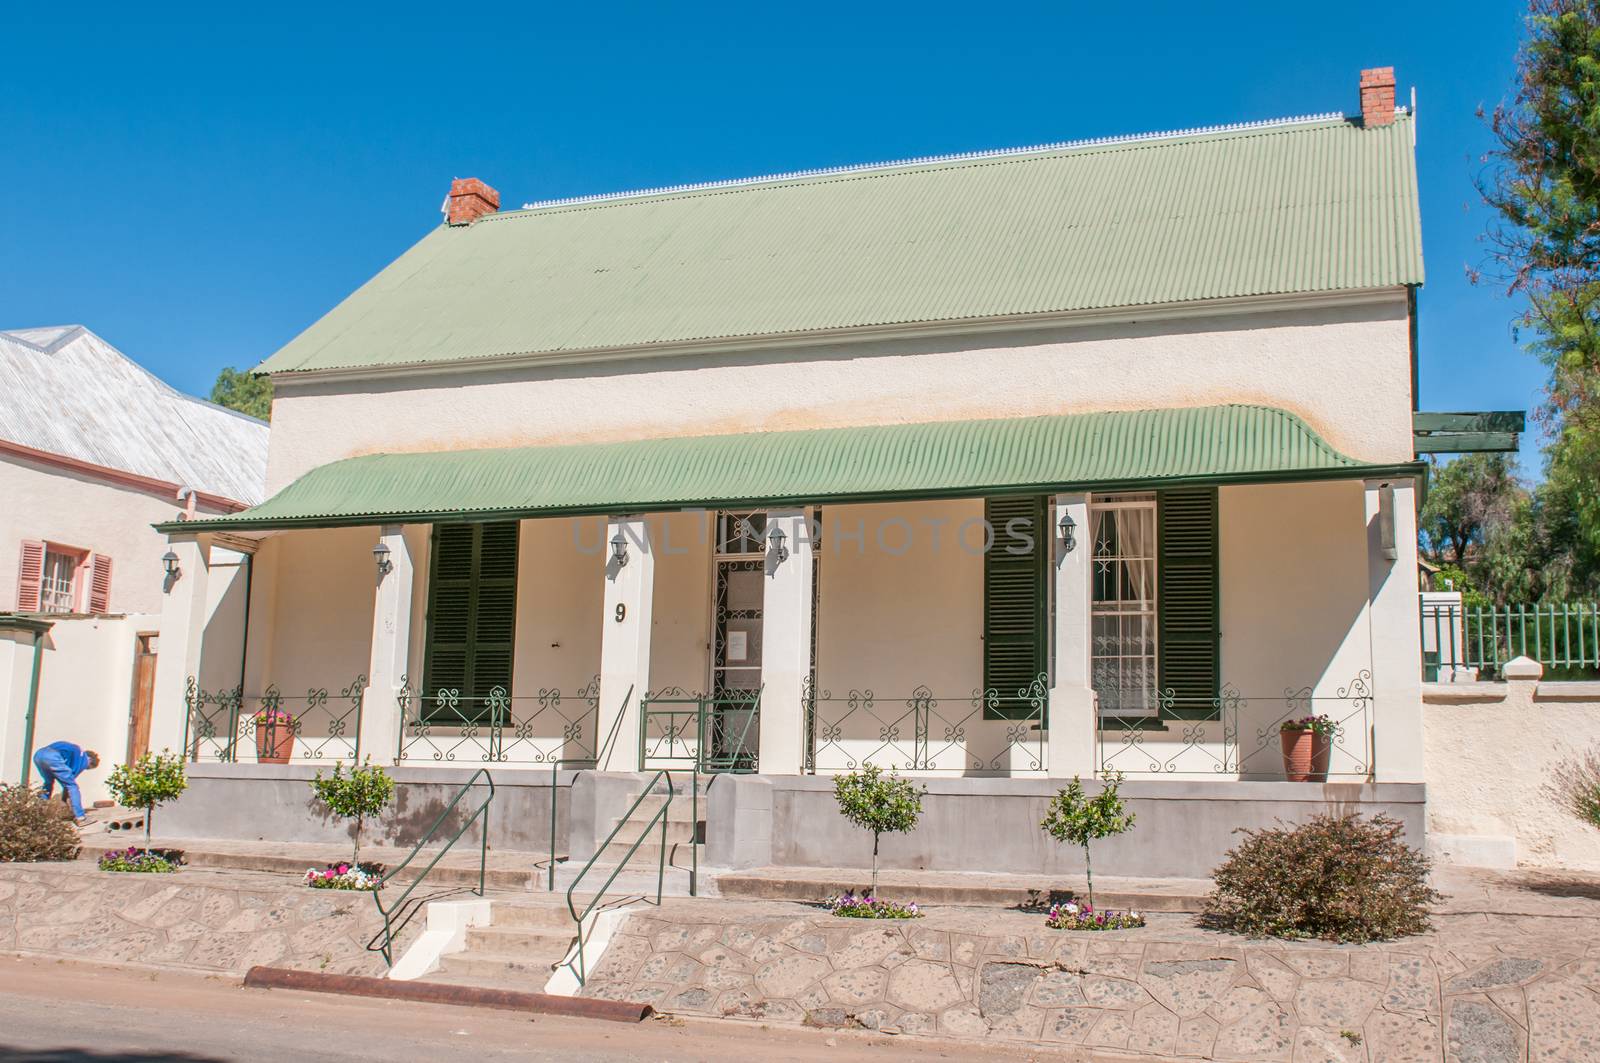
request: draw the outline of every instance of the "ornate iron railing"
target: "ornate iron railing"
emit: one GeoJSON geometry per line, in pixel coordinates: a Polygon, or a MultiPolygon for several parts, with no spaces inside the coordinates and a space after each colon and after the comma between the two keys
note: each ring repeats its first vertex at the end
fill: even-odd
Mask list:
{"type": "Polygon", "coordinates": [[[1332,722],[1327,777],[1370,778],[1373,771],[1372,674],[1364,669],[1349,683],[1323,695],[1310,686],[1285,689],[1280,696],[1248,697],[1227,686],[1213,699],[1178,699],[1168,690],[1155,699],[1156,711],[1149,715],[1100,715],[1097,768],[1134,775],[1227,775],[1259,779],[1282,778],[1284,771],[1279,733],[1283,722],[1310,716],[1326,715],[1332,722]]]}
{"type": "Polygon", "coordinates": [[[712,694],[692,693],[673,686],[645,695],[640,704],[639,770],[692,766],[700,773],[749,773],[758,770],[759,726],[761,691],[712,694]]]}
{"type": "Polygon", "coordinates": [[[293,761],[358,760],[361,716],[367,677],[359,674],[350,684],[337,688],[312,687],[302,696],[285,695],[276,685],[269,685],[261,695],[244,695],[240,686],[212,692],[201,689],[193,675],[186,680],[186,728],[184,748],[189,761],[284,763],[293,761]]]}
{"type": "Polygon", "coordinates": [[[1452,668],[1475,669],[1485,679],[1497,677],[1506,662],[1520,656],[1528,657],[1550,668],[1586,675],[1600,672],[1600,602],[1543,603],[1495,606],[1422,599],[1420,615],[1424,678],[1427,682],[1448,679],[1452,668]]]}
{"type": "Polygon", "coordinates": [[[852,771],[869,764],[888,769],[925,772],[949,771],[967,774],[1005,774],[1045,770],[1047,761],[1048,678],[1043,675],[1012,695],[990,687],[953,698],[937,697],[929,687],[920,685],[904,696],[880,697],[868,686],[847,688],[841,696],[815,686],[808,678],[803,687],[805,771],[812,773],[852,771]]]}
{"type": "Polygon", "coordinates": [[[540,688],[535,696],[513,697],[502,687],[494,687],[485,697],[466,697],[456,689],[442,688],[427,695],[411,688],[405,676],[397,698],[401,729],[398,757],[400,761],[545,764],[558,760],[596,760],[597,751],[599,676],[570,695],[556,688],[540,688]]]}

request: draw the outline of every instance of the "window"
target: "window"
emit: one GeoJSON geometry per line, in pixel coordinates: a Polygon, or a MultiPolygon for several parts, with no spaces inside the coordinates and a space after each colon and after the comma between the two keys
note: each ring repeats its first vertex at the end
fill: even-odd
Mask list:
{"type": "Polygon", "coordinates": [[[509,697],[512,685],[519,527],[516,521],[434,525],[430,563],[424,690],[427,717],[438,713],[440,721],[489,721],[486,700],[496,688],[509,697]],[[455,691],[460,707],[442,712],[433,701],[441,690],[455,691]]]}
{"type": "Polygon", "coordinates": [[[1092,555],[1091,673],[1102,715],[1117,717],[1154,715],[1157,708],[1157,579],[1156,502],[1153,494],[1097,498],[1090,508],[1092,555]]]}
{"type": "Polygon", "coordinates": [[[45,550],[40,587],[40,611],[47,613],[72,613],[77,611],[78,596],[77,584],[81,555],[76,552],[68,552],[51,544],[45,550]]]}
{"type": "Polygon", "coordinates": [[[1091,675],[1103,718],[1133,719],[1157,716],[1168,719],[1207,718],[1216,711],[1219,665],[1217,527],[1217,494],[1215,488],[1185,488],[1151,494],[1099,496],[1091,504],[1093,559],[1091,675]]]}

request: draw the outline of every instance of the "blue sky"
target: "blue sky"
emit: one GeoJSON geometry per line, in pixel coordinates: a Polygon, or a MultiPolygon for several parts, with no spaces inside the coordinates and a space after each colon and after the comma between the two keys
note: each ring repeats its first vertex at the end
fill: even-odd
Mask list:
{"type": "MultiPolygon", "coordinates": [[[[1389,8],[1347,3],[1058,3],[756,5],[752,4],[371,7],[264,5],[273,17],[229,21],[224,4],[186,10],[103,5],[30,5],[6,17],[14,36],[0,80],[0,180],[9,208],[0,249],[0,328],[82,322],[179,388],[203,394],[223,365],[253,366],[437,224],[437,209],[452,176],[480,176],[501,191],[504,203],[870,161],[1358,108],[1358,69],[1394,64],[1402,98],[1416,86],[1427,281],[1421,294],[1422,406],[1429,410],[1533,408],[1544,373],[1512,336],[1514,306],[1493,289],[1468,285],[1464,268],[1481,261],[1485,214],[1471,185],[1489,141],[1475,111],[1509,92],[1522,8],[1512,0],[1429,0],[1389,8]]],[[[1530,437],[1524,466],[1539,467],[1530,437]]]]}

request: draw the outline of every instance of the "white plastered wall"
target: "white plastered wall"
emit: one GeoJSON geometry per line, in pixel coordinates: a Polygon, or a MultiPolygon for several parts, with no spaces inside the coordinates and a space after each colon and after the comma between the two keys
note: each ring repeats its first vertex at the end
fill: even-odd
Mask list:
{"type": "Polygon", "coordinates": [[[308,689],[325,688],[334,693],[368,671],[376,581],[372,550],[379,533],[374,527],[291,531],[265,538],[254,560],[249,643],[245,659],[245,696],[252,699],[273,684],[288,698],[303,697],[308,689]]]}
{"type": "Polygon", "coordinates": [[[183,509],[177,501],[89,476],[7,455],[0,457],[0,499],[10,503],[0,507],[0,611],[16,610],[21,543],[24,539],[41,540],[109,556],[114,564],[110,608],[114,612],[160,613],[164,572],[160,559],[166,550],[166,537],[153,529],[152,524],[177,518],[183,509]]]}
{"type": "Polygon", "coordinates": [[[1233,403],[1264,403],[1299,413],[1337,449],[1375,463],[1412,459],[1409,334],[1405,297],[1398,291],[1375,301],[1323,308],[965,336],[823,344],[802,348],[724,352],[591,364],[301,379],[289,374],[278,376],[267,488],[274,492],[313,467],[356,454],[552,444],[670,436],[1233,403]]]}

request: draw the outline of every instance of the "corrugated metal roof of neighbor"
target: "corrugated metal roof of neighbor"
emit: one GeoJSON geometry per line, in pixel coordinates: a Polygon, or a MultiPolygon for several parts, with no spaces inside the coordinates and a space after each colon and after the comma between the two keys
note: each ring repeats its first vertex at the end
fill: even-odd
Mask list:
{"type": "Polygon", "coordinates": [[[238,514],[184,523],[181,530],[373,523],[382,518],[420,519],[642,511],[750,503],[821,502],[890,497],[947,497],[1031,489],[1209,479],[1244,481],[1252,478],[1354,476],[1375,469],[1338,453],[1296,415],[1270,407],[1236,405],[656,439],[596,444],[373,455],[345,459],[311,470],[263,504],[238,514]]]}
{"type": "Polygon", "coordinates": [[[436,229],[264,363],[269,372],[398,365],[1140,305],[1282,293],[1324,292],[1422,283],[1423,271],[1411,117],[1402,113],[1392,125],[1367,129],[1345,118],[1288,121],[1223,131],[962,159],[546,206],[491,215],[471,225],[436,229]]]}
{"type": "Polygon", "coordinates": [[[0,439],[94,464],[191,487],[245,503],[258,503],[264,494],[268,428],[264,422],[180,393],[148,372],[97,335],[79,325],[0,331],[0,439]]]}

